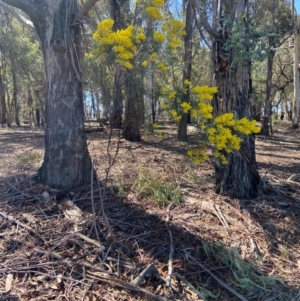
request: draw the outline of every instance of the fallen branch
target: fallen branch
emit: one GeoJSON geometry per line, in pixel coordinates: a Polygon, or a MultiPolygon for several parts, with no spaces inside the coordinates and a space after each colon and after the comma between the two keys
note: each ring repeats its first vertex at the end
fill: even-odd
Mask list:
{"type": "Polygon", "coordinates": [[[87,275],[87,277],[90,277],[94,279],[94,280],[98,280],[108,284],[111,285],[131,291],[139,293],[142,293],[149,297],[153,298],[154,300],[161,301],[166,301],[166,299],[155,294],[149,291],[142,288],[136,286],[125,281],[115,278],[99,276],[93,276],[87,275]]]}
{"type": "Polygon", "coordinates": [[[94,245],[99,248],[100,248],[101,252],[102,251],[106,248],[102,246],[99,242],[84,235],[80,233],[76,233],[77,236],[89,243],[94,245]]]}
{"type": "Polygon", "coordinates": [[[182,276],[176,272],[175,274],[174,272],[175,277],[181,281],[189,287],[192,291],[198,295],[198,297],[202,298],[204,301],[208,300],[192,285],[192,284],[185,279],[186,278],[182,276]]]}
{"type": "Polygon", "coordinates": [[[300,174],[295,174],[291,176],[286,180],[288,181],[292,181],[293,182],[300,179],[300,174]]]}
{"type": "Polygon", "coordinates": [[[152,275],[157,273],[157,269],[155,267],[153,263],[151,263],[132,281],[131,280],[131,284],[136,286],[140,286],[145,277],[151,277],[152,275]]]}
{"type": "Polygon", "coordinates": [[[173,201],[168,207],[167,210],[167,217],[165,225],[169,234],[170,242],[170,248],[168,264],[168,274],[166,280],[166,287],[171,288],[171,281],[173,270],[172,262],[173,260],[174,250],[174,246],[172,233],[169,226],[170,216],[170,210],[174,203],[173,201]]]}

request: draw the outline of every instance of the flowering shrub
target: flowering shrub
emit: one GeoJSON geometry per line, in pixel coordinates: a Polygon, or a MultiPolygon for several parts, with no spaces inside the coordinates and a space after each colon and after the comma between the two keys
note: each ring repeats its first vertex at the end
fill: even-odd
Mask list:
{"type": "MultiPolygon", "coordinates": [[[[227,155],[234,150],[239,150],[242,142],[242,135],[248,135],[260,132],[260,127],[258,127],[255,120],[250,121],[248,118],[235,119],[233,113],[226,113],[214,118],[213,115],[213,108],[210,102],[217,91],[217,87],[201,86],[196,86],[190,90],[192,95],[196,101],[196,105],[194,108],[191,103],[184,102],[180,103],[179,111],[172,109],[173,99],[177,96],[177,91],[170,92],[167,88],[163,88],[162,91],[167,97],[167,101],[161,104],[161,110],[168,110],[172,118],[177,122],[181,120],[183,114],[190,112],[193,117],[197,117],[200,122],[201,129],[205,131],[208,140],[214,147],[214,157],[220,160],[223,165],[227,165],[227,155]]],[[[187,152],[188,156],[192,158],[195,164],[199,164],[208,159],[205,144],[200,144],[198,148],[192,149],[187,152]]],[[[190,84],[189,80],[188,82],[184,82],[184,86],[190,84]]],[[[184,87],[182,93],[186,93],[184,87]]]]}
{"type": "Polygon", "coordinates": [[[98,54],[103,57],[107,56],[110,52],[114,54],[114,60],[121,65],[129,69],[133,68],[131,61],[134,57],[135,53],[137,50],[137,46],[147,39],[144,33],[142,28],[138,28],[134,33],[134,26],[131,25],[124,29],[113,31],[112,28],[115,22],[111,19],[108,19],[98,23],[97,29],[92,38],[98,43],[98,47],[93,54],[98,54]]]}
{"type": "MultiPolygon", "coordinates": [[[[132,61],[138,52],[138,49],[147,38],[142,27],[135,28],[132,24],[122,30],[113,31],[114,20],[110,19],[99,22],[96,32],[93,34],[93,38],[97,43],[97,48],[89,54],[92,56],[95,55],[95,56],[99,55],[103,58],[110,56],[111,60],[123,66],[128,69],[132,69],[133,65],[132,61]]],[[[157,67],[160,71],[165,72],[169,69],[166,64],[157,59],[157,52],[162,45],[166,42],[166,46],[173,51],[182,45],[181,37],[185,35],[185,25],[181,20],[171,19],[162,23],[160,32],[157,30],[152,32],[148,38],[150,43],[155,44],[148,58],[141,61],[141,66],[145,68],[151,63],[155,63],[157,67]]],[[[153,22],[160,21],[164,18],[161,13],[161,9],[164,3],[164,0],[136,0],[136,4],[142,9],[148,18],[152,19],[153,22]]]]}

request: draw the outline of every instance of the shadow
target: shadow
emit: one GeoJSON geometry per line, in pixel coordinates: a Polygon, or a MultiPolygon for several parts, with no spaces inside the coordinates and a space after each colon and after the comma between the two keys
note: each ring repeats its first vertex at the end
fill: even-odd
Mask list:
{"type": "MultiPolygon", "coordinates": [[[[269,252],[281,257],[281,251],[276,248],[281,240],[286,240],[288,248],[296,248],[299,241],[300,215],[299,201],[291,195],[283,199],[278,196],[266,199],[262,198],[252,201],[244,201],[225,199],[220,204],[220,198],[212,194],[209,202],[201,198],[201,194],[197,194],[192,202],[188,196],[183,203],[177,203],[168,209],[155,207],[149,199],[137,199],[127,190],[127,198],[120,198],[109,190],[106,195],[103,209],[97,184],[93,189],[93,198],[91,198],[91,189],[87,187],[78,188],[66,193],[65,198],[69,198],[84,212],[85,220],[80,226],[80,233],[100,243],[105,249],[99,255],[99,249],[79,239],[61,210],[60,204],[64,199],[50,205],[44,202],[41,196],[43,191],[48,190],[54,200],[58,192],[26,180],[14,188],[22,192],[6,200],[10,205],[6,210],[7,214],[26,224],[32,223],[31,218],[40,226],[34,231],[44,238],[44,242],[35,238],[36,242],[31,252],[31,256],[35,255],[34,248],[39,249],[41,254],[56,254],[57,258],[50,257],[52,262],[72,259],[72,268],[64,267],[64,273],[71,273],[78,280],[83,280],[83,262],[89,258],[93,258],[92,265],[127,279],[137,277],[147,264],[153,263],[163,278],[167,278],[169,263],[171,259],[174,275],[180,275],[206,296],[206,300],[243,300],[267,300],[289,301],[297,295],[297,288],[263,276],[276,268],[276,262],[270,260],[269,252]],[[251,265],[240,257],[245,246],[255,242],[265,236],[266,246],[263,250],[250,249],[251,256],[260,258],[260,266],[251,265]],[[247,243],[240,242],[236,247],[226,248],[221,244],[212,241],[230,241],[238,231],[247,243]],[[229,225],[225,226],[221,223],[221,218],[214,210],[218,205],[229,225]],[[226,206],[241,208],[233,210],[231,215],[226,214],[226,206]],[[93,212],[103,212],[98,217],[95,225],[92,216],[93,212]],[[252,219],[247,219],[246,211],[250,213],[252,219]],[[174,252],[170,259],[170,250],[173,246],[174,252]],[[239,218],[234,219],[232,214],[237,214],[239,218]],[[263,227],[255,226],[256,222],[263,227]],[[106,219],[103,214],[104,208],[106,219]],[[233,290],[228,289],[229,285],[233,290]]],[[[173,285],[173,291],[163,293],[167,300],[202,300],[191,296],[184,283],[177,278],[173,285]]],[[[142,285],[152,291],[160,291],[161,282],[156,279],[149,279],[142,285]]],[[[7,256],[10,249],[0,248],[2,255],[7,256]]],[[[93,288],[97,289],[102,284],[94,280],[93,288]]],[[[22,245],[18,242],[18,249],[14,249],[15,252],[22,251],[22,245]]],[[[34,235],[29,233],[25,237],[33,239],[34,235]]],[[[287,254],[286,260],[292,260],[291,254],[287,254]]],[[[0,210],[5,209],[2,201],[0,210]]],[[[28,257],[27,264],[33,264],[28,257]]],[[[8,224],[13,225],[15,221],[11,220],[8,224]]],[[[32,257],[33,263],[38,259],[32,257]]],[[[26,249],[30,248],[27,242],[26,249]]],[[[40,255],[40,261],[44,258],[40,255]]],[[[84,273],[88,273],[87,268],[84,273]]]]}

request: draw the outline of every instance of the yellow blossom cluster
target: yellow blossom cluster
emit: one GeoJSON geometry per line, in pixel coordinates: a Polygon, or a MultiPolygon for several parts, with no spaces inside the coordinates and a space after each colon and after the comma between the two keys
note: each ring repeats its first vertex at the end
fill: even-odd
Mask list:
{"type": "MultiPolygon", "coordinates": [[[[260,132],[260,127],[257,125],[255,120],[250,121],[248,118],[236,119],[235,118],[233,113],[226,113],[213,118],[213,108],[209,101],[213,99],[213,94],[217,92],[217,87],[197,86],[191,90],[198,100],[198,109],[190,108],[193,115],[201,116],[201,127],[206,133],[209,141],[215,148],[214,157],[220,160],[221,164],[226,165],[227,163],[227,155],[234,150],[239,150],[241,145],[242,139],[241,135],[248,135],[260,132]]],[[[188,151],[188,155],[193,159],[196,164],[198,164],[205,160],[205,150],[202,145],[200,148],[188,151]]],[[[188,107],[184,102],[181,106],[188,107]]]]}
{"type": "Polygon", "coordinates": [[[197,148],[191,149],[187,151],[187,155],[191,158],[192,158],[195,164],[198,165],[207,160],[208,158],[207,152],[206,149],[206,145],[203,143],[201,143],[197,148]]]}
{"type": "Polygon", "coordinates": [[[168,68],[164,63],[160,62],[157,64],[157,68],[161,70],[161,71],[165,71],[164,72],[168,70],[168,68]]]}
{"type": "Polygon", "coordinates": [[[164,0],[148,0],[144,1],[139,1],[137,2],[141,2],[141,7],[143,8],[147,15],[148,15],[155,20],[162,20],[163,18],[162,13],[161,15],[160,9],[164,3],[164,0]]]}
{"type": "Polygon", "coordinates": [[[157,20],[162,20],[163,17],[162,16],[158,8],[153,6],[150,6],[145,8],[145,12],[154,19],[157,20]]]}
{"type": "Polygon", "coordinates": [[[166,38],[164,34],[158,31],[154,31],[153,35],[153,39],[157,42],[161,44],[165,41],[165,37],[166,38]]]}
{"type": "Polygon", "coordinates": [[[216,147],[215,156],[219,158],[222,164],[227,164],[226,155],[233,150],[239,150],[242,140],[238,135],[239,134],[249,135],[260,131],[260,127],[258,127],[255,120],[250,121],[249,119],[245,118],[239,119],[235,119],[233,113],[225,113],[215,118],[213,126],[207,130],[208,140],[216,147]]]}
{"type": "Polygon", "coordinates": [[[185,25],[182,21],[175,19],[172,19],[168,20],[163,24],[162,29],[165,34],[165,36],[168,41],[168,48],[175,51],[178,46],[182,45],[182,37],[186,35],[185,29],[185,25]]]}
{"type": "Polygon", "coordinates": [[[183,112],[184,113],[188,113],[192,108],[191,104],[186,102],[182,102],[180,105],[183,112]]]}
{"type": "Polygon", "coordinates": [[[170,112],[173,119],[178,122],[181,120],[182,116],[178,114],[176,110],[172,109],[174,110],[170,110],[172,111],[170,112]]]}
{"type": "Polygon", "coordinates": [[[210,87],[206,85],[207,86],[196,86],[193,88],[192,88],[191,92],[195,95],[201,100],[211,100],[213,99],[213,95],[217,92],[217,87],[210,87]]]}
{"type": "Polygon", "coordinates": [[[133,68],[131,61],[134,57],[136,51],[139,44],[146,40],[146,37],[144,33],[142,27],[137,29],[136,33],[134,33],[134,26],[131,25],[124,29],[113,31],[114,20],[108,19],[98,23],[97,29],[92,38],[98,43],[98,48],[97,50],[100,55],[104,57],[108,55],[112,50],[115,55],[115,61],[121,65],[129,69],[133,68]]]}

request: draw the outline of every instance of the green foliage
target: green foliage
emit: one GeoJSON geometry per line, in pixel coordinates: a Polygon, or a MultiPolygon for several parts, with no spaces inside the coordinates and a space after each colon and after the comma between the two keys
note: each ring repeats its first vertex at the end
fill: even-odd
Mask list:
{"type": "Polygon", "coordinates": [[[265,295],[271,291],[278,283],[282,283],[282,280],[278,278],[273,276],[269,276],[257,273],[256,267],[245,261],[240,255],[236,248],[227,249],[223,244],[219,243],[213,244],[209,244],[203,243],[203,248],[207,256],[213,260],[213,261],[217,260],[220,264],[229,268],[232,275],[227,281],[228,285],[236,289],[244,295],[251,293],[252,294],[257,294],[257,298],[259,296],[265,295]]]}
{"type": "Polygon", "coordinates": [[[153,176],[144,169],[140,168],[139,173],[134,183],[133,188],[135,190],[142,196],[152,199],[158,206],[163,206],[167,205],[169,201],[180,202],[182,199],[182,193],[179,188],[170,183],[166,182],[163,178],[157,175],[153,176]]]}
{"type": "Polygon", "coordinates": [[[120,197],[123,197],[125,194],[124,186],[123,183],[122,178],[120,175],[116,177],[113,181],[111,185],[111,189],[120,197]]]}
{"type": "Polygon", "coordinates": [[[22,164],[30,164],[37,163],[39,162],[41,157],[40,158],[40,154],[36,151],[32,151],[31,153],[25,156],[23,156],[19,158],[19,162],[22,164]]]}

